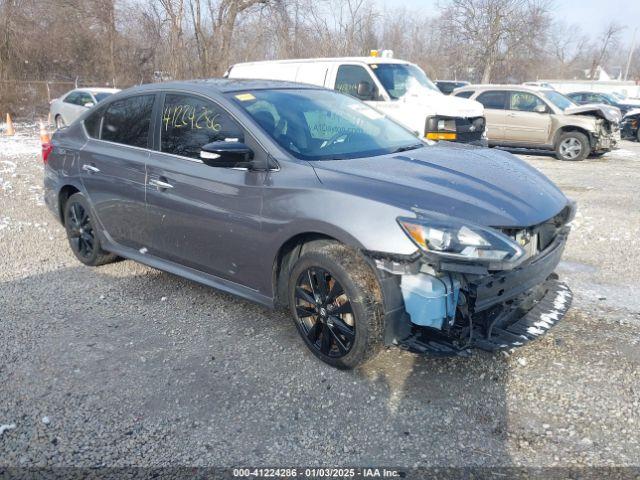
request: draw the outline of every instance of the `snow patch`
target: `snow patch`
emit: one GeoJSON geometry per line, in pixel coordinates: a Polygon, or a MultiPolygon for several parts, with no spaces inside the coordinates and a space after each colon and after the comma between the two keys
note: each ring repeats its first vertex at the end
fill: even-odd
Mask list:
{"type": "Polygon", "coordinates": [[[0,135],[0,159],[2,159],[0,166],[0,173],[4,172],[5,163],[9,164],[13,163],[14,169],[16,164],[6,159],[16,158],[27,155],[37,155],[41,153],[41,147],[39,139],[36,133],[36,124],[29,124],[21,123],[15,125],[16,133],[14,136],[10,136],[0,135]]]}

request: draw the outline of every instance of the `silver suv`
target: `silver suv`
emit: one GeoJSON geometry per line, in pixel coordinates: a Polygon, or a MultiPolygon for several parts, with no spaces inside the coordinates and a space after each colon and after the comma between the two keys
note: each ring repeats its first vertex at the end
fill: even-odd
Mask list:
{"type": "Polygon", "coordinates": [[[620,126],[621,115],[618,109],[605,105],[590,105],[578,106],[567,97],[553,89],[532,87],[517,85],[475,85],[456,89],[452,95],[476,100],[484,105],[487,124],[489,145],[550,150],[554,150],[558,159],[573,161],[583,160],[588,156],[600,156],[616,148],[620,141],[620,126]]]}

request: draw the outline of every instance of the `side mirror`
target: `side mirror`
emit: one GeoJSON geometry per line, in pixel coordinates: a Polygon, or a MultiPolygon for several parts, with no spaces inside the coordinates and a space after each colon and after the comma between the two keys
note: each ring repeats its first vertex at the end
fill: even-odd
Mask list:
{"type": "Polygon", "coordinates": [[[373,97],[373,86],[367,81],[362,81],[358,83],[356,93],[359,99],[366,100],[371,100],[373,97]]]}
{"type": "Polygon", "coordinates": [[[94,103],[92,102],[88,102],[84,104],[84,107],[90,108],[94,106],[94,103]]]}
{"type": "Polygon", "coordinates": [[[254,156],[253,152],[246,144],[239,142],[218,141],[207,144],[201,148],[200,157],[204,164],[214,167],[231,168],[250,168],[252,165],[252,160],[254,156]]]}
{"type": "Polygon", "coordinates": [[[538,105],[534,108],[534,112],[542,114],[547,113],[547,107],[544,105],[538,105]]]}

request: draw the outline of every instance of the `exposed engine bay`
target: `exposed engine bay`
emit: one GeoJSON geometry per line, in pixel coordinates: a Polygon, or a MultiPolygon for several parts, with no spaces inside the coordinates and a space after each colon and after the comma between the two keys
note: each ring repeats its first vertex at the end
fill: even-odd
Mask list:
{"type": "Polygon", "coordinates": [[[427,353],[439,355],[467,355],[472,347],[491,351],[521,346],[543,334],[565,315],[570,306],[572,297],[570,289],[560,281],[554,271],[562,255],[570,228],[568,224],[575,213],[575,205],[570,205],[552,219],[538,225],[521,229],[503,229],[503,232],[521,245],[525,253],[519,264],[512,269],[491,270],[479,265],[450,262],[433,262],[421,255],[405,260],[385,258],[369,251],[378,269],[386,273],[383,277],[386,285],[383,289],[393,302],[392,283],[400,291],[394,300],[402,306],[387,317],[387,342],[417,353],[427,353]]]}

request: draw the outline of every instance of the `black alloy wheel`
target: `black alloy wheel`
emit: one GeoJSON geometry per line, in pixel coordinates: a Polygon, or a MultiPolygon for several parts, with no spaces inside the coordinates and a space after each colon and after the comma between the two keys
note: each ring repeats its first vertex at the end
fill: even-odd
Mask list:
{"type": "Polygon", "coordinates": [[[117,256],[102,249],[100,240],[96,234],[94,222],[92,221],[91,210],[87,201],[81,193],[75,193],[67,199],[64,209],[64,222],[67,235],[70,246],[76,258],[86,265],[91,266],[99,266],[116,260],[117,256]]]}
{"type": "Polygon", "coordinates": [[[78,202],[74,202],[69,205],[68,212],[68,230],[70,243],[75,254],[83,258],[89,258],[94,254],[95,248],[95,237],[88,211],[78,202]]]}
{"type": "Polygon", "coordinates": [[[327,270],[319,267],[312,267],[302,271],[297,280],[295,290],[295,307],[296,319],[310,346],[322,354],[332,358],[341,358],[348,354],[354,343],[356,336],[355,317],[350,300],[347,296],[343,287],[327,270]]]}

